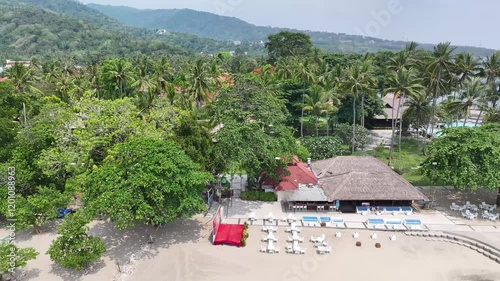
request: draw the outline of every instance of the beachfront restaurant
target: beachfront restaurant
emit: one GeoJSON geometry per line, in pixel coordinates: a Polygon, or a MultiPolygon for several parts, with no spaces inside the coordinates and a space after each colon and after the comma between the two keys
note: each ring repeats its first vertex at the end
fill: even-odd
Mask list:
{"type": "Polygon", "coordinates": [[[337,157],[314,162],[311,163],[311,167],[318,179],[318,184],[325,194],[326,202],[340,202],[339,206],[339,210],[343,212],[356,212],[359,207],[364,207],[368,210],[374,210],[380,208],[386,209],[386,210],[411,207],[414,202],[429,201],[419,190],[408,182],[400,175],[392,170],[388,165],[373,157],[369,156],[364,157],[346,156],[337,157]]]}

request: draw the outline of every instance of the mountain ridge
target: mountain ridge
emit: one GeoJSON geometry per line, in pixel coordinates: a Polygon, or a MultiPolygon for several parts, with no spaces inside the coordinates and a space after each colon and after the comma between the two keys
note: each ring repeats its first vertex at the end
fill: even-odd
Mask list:
{"type": "MultiPolygon", "coordinates": [[[[180,32],[194,34],[201,37],[229,41],[255,41],[266,40],[268,35],[284,30],[309,34],[314,44],[327,52],[358,53],[374,52],[382,50],[398,51],[404,48],[408,42],[382,39],[357,35],[351,35],[340,33],[313,31],[301,30],[286,28],[258,26],[234,17],[223,16],[212,13],[186,9],[139,9],[126,6],[101,5],[92,3],[86,5],[125,24],[152,29],[164,29],[174,32],[180,32]]],[[[472,46],[457,46],[457,52],[471,52],[479,56],[485,56],[493,54],[496,50],[492,49],[472,46]]],[[[419,47],[428,50],[432,50],[435,44],[423,43],[419,47]]]]}

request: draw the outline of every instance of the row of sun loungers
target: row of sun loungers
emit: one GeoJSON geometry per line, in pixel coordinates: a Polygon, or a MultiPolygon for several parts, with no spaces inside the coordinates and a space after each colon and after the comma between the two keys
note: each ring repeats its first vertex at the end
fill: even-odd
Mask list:
{"type": "Polygon", "coordinates": [[[402,214],[410,215],[413,214],[413,208],[408,206],[396,207],[391,206],[385,207],[378,207],[374,209],[374,207],[366,206],[357,206],[355,211],[359,214],[366,215],[372,213],[374,213],[378,215],[387,214],[397,215],[402,214]]]}
{"type": "Polygon", "coordinates": [[[368,218],[370,219],[367,219],[366,223],[369,228],[388,228],[397,230],[398,229],[404,229],[405,227],[411,230],[422,230],[423,228],[421,221],[418,219],[406,219],[402,220],[394,219],[368,218]]]}
{"type": "Polygon", "coordinates": [[[495,221],[500,218],[500,214],[496,214],[492,213],[498,207],[495,205],[489,205],[484,202],[483,201],[479,207],[473,204],[469,204],[471,203],[467,201],[465,205],[459,205],[455,203],[452,203],[449,210],[461,212],[462,217],[470,220],[479,218],[479,210],[482,210],[481,218],[488,220],[495,221]]]}

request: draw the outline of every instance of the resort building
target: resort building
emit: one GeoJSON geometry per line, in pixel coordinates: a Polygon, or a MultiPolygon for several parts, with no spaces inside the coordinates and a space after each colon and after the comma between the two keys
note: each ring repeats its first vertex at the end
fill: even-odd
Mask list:
{"type": "Polygon", "coordinates": [[[411,206],[414,201],[426,201],[427,199],[420,191],[384,163],[373,157],[340,156],[332,158],[306,164],[301,162],[295,157],[292,163],[287,165],[287,173],[279,173],[280,179],[277,183],[273,178],[262,177],[261,188],[268,192],[275,192],[279,201],[283,202],[286,208],[293,210],[309,211],[326,210],[340,210],[344,212],[356,212],[356,206],[411,206]]]}
{"type": "MultiPolygon", "coordinates": [[[[375,128],[392,128],[392,123],[394,119],[398,125],[403,113],[407,108],[406,106],[400,107],[400,97],[395,95],[394,93],[388,93],[383,97],[384,109],[384,114],[374,116],[369,122],[369,126],[370,125],[375,128]]],[[[405,100],[401,100],[401,104],[404,104],[405,100]]]]}

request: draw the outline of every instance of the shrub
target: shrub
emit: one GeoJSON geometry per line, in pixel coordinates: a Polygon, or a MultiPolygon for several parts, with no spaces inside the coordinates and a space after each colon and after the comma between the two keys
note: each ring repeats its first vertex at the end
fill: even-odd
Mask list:
{"type": "Polygon", "coordinates": [[[0,280],[2,280],[2,274],[13,274],[16,268],[22,268],[26,266],[28,261],[36,258],[39,253],[33,248],[18,248],[13,244],[8,242],[4,243],[0,243],[0,255],[2,258],[0,261],[0,280]],[[14,260],[8,257],[13,254],[18,255],[14,260]]]}
{"type": "Polygon", "coordinates": [[[244,226],[243,224],[244,228],[244,230],[247,230],[249,226],[247,222],[244,222],[244,226]]]}
{"type": "Polygon", "coordinates": [[[246,246],[246,238],[242,238],[240,244],[241,242],[241,246],[244,247],[246,246]]]}
{"type": "Polygon", "coordinates": [[[381,248],[381,244],[380,243],[376,243],[375,246],[377,248],[381,248]]]}
{"type": "MultiPolygon", "coordinates": [[[[365,147],[373,142],[372,138],[371,138],[367,129],[359,125],[355,125],[355,136],[354,143],[355,149],[364,149],[365,147]]],[[[348,124],[340,124],[335,130],[335,134],[341,139],[343,144],[349,145],[352,150],[352,136],[353,134],[352,129],[352,125],[348,124]]]]}
{"type": "Polygon", "coordinates": [[[342,141],[339,137],[335,136],[328,136],[326,137],[308,137],[304,138],[301,142],[304,147],[309,151],[313,160],[321,160],[338,156],[342,154],[342,141]]]}
{"type": "Polygon", "coordinates": [[[362,243],[359,241],[357,241],[356,244],[357,247],[361,247],[362,243]]]}
{"type": "Polygon", "coordinates": [[[67,268],[80,270],[87,264],[98,261],[106,250],[103,242],[100,238],[87,235],[88,228],[86,225],[88,221],[80,211],[65,218],[63,224],[58,228],[58,234],[62,236],[55,239],[51,245],[47,253],[52,261],[61,266],[67,268]]]}
{"type": "Polygon", "coordinates": [[[298,157],[300,161],[304,162],[308,161],[306,160],[311,157],[311,154],[307,148],[302,145],[297,145],[296,154],[298,157]]]}
{"type": "Polygon", "coordinates": [[[277,197],[276,196],[273,192],[253,191],[246,191],[241,193],[241,199],[247,201],[259,201],[270,202],[277,201],[277,197]]]}

